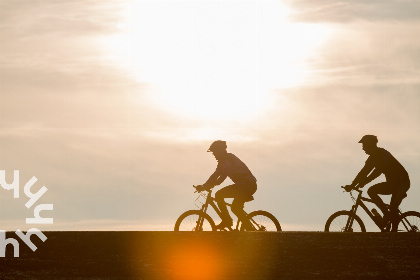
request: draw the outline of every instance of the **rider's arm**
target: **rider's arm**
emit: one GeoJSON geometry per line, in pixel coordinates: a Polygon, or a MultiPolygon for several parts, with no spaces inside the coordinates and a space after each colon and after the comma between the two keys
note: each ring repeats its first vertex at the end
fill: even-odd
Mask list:
{"type": "Polygon", "coordinates": [[[216,170],[203,185],[203,186],[208,187],[212,187],[216,185],[217,179],[219,176],[218,171],[216,170]]]}
{"type": "Polygon", "coordinates": [[[218,185],[222,184],[227,177],[227,176],[226,174],[222,174],[217,178],[216,185],[218,185]]]}
{"type": "Polygon", "coordinates": [[[217,166],[216,171],[214,171],[214,173],[210,175],[210,178],[202,185],[208,187],[213,187],[221,184],[227,178],[226,167],[226,162],[223,163],[225,164],[219,163],[217,166]]]}
{"type": "Polygon", "coordinates": [[[365,184],[368,184],[369,183],[378,177],[382,174],[382,172],[375,168],[369,176],[368,175],[365,181],[365,184]]]}
{"type": "Polygon", "coordinates": [[[220,185],[227,177],[227,171],[229,168],[230,161],[229,161],[223,160],[225,161],[219,161],[217,167],[215,171],[203,185],[207,187],[215,187],[213,186],[220,185]]]}
{"type": "MultiPolygon", "coordinates": [[[[353,188],[358,187],[362,187],[369,182],[366,181],[369,174],[374,168],[374,166],[368,162],[367,161],[364,167],[363,167],[354,180],[351,185],[352,187],[353,188]]],[[[379,173],[378,177],[380,175],[379,173]]],[[[375,179],[377,177],[376,175],[375,179]]],[[[374,173],[373,171],[372,174],[374,173]]]]}
{"type": "Polygon", "coordinates": [[[228,175],[224,174],[217,169],[216,170],[203,185],[203,186],[208,187],[213,187],[217,185],[219,185],[228,177],[226,176],[228,175]]]}

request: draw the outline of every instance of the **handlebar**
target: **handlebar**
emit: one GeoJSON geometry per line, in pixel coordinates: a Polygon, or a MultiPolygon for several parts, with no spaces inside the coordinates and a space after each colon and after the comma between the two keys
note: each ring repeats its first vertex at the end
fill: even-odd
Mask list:
{"type": "Polygon", "coordinates": [[[350,187],[350,185],[346,185],[348,186],[342,186],[340,187],[346,191],[346,192],[350,192],[354,190],[355,191],[357,191],[361,193],[362,191],[358,188],[360,187],[352,188],[347,188],[345,187],[350,187]]]}
{"type": "Polygon", "coordinates": [[[342,189],[344,189],[344,191],[348,192],[352,190],[348,190],[347,191],[346,186],[341,186],[342,189]]]}
{"type": "Polygon", "coordinates": [[[193,186],[196,190],[195,189],[194,193],[198,193],[196,192],[201,193],[203,191],[208,191],[208,192],[213,188],[214,188],[214,186],[212,187],[208,187],[201,190],[196,189],[199,187],[202,187],[202,185],[193,185],[193,186]]]}

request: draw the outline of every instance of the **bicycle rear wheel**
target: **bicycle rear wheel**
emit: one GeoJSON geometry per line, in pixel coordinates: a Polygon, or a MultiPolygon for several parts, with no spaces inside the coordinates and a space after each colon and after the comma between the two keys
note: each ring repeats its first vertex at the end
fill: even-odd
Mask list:
{"type": "Polygon", "coordinates": [[[243,231],[259,231],[270,232],[282,231],[280,224],[276,218],[275,217],[275,216],[268,212],[260,210],[252,212],[248,215],[249,220],[253,226],[255,228],[251,230],[249,229],[245,229],[243,225],[241,225],[240,230],[243,231]]]}
{"type": "Polygon", "coordinates": [[[325,228],[325,232],[366,232],[365,226],[360,218],[356,215],[349,211],[338,211],[329,217],[326,223],[325,228]]]}
{"type": "Polygon", "coordinates": [[[174,231],[214,231],[216,230],[214,221],[212,219],[209,215],[198,210],[190,210],[183,213],[177,220],[175,224],[174,231]]]}
{"type": "Polygon", "coordinates": [[[402,214],[398,223],[397,231],[400,232],[420,232],[420,213],[413,211],[409,211],[402,214]]]}

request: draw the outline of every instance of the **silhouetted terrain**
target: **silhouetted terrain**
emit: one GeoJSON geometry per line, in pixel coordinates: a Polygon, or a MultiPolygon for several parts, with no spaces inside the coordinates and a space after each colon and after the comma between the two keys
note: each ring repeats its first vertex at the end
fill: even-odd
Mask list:
{"type": "MultiPolygon", "coordinates": [[[[0,279],[175,279],[209,280],[214,279],[392,279],[420,279],[420,234],[402,233],[360,233],[356,234],[309,232],[261,233],[218,232],[201,233],[178,232],[45,232],[48,240],[44,243],[32,237],[39,249],[35,252],[30,251],[25,244],[21,242],[21,257],[13,259],[11,247],[7,250],[7,258],[0,259],[0,279]]],[[[8,237],[14,237],[13,233],[8,233],[8,237]]]]}

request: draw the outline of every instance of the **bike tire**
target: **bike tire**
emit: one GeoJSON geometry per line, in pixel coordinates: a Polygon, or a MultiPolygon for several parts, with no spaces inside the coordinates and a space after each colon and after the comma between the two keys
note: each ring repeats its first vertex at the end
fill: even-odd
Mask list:
{"type": "Polygon", "coordinates": [[[397,225],[397,232],[420,232],[420,213],[415,211],[409,211],[402,214],[401,215],[397,225]]]}
{"type": "Polygon", "coordinates": [[[180,215],[175,224],[174,231],[216,231],[216,227],[214,222],[212,218],[207,214],[202,212],[199,210],[189,210],[180,215]],[[197,227],[197,223],[200,217],[204,219],[202,227],[199,230],[197,227]]]}
{"type": "MultiPolygon", "coordinates": [[[[275,218],[275,216],[268,212],[266,211],[258,210],[248,214],[248,216],[247,216],[253,225],[255,229],[252,230],[253,231],[275,232],[279,232],[282,231],[279,221],[275,218]]],[[[241,224],[240,230],[243,231],[250,231],[250,230],[246,230],[241,224]]]]}
{"type": "Polygon", "coordinates": [[[353,213],[349,211],[339,211],[331,215],[328,219],[325,225],[325,232],[366,232],[366,229],[364,224],[360,217],[353,213]],[[351,230],[345,230],[346,225],[348,220],[350,217],[354,218],[351,230]],[[355,222],[357,222],[357,225],[355,225],[355,222]]]}

